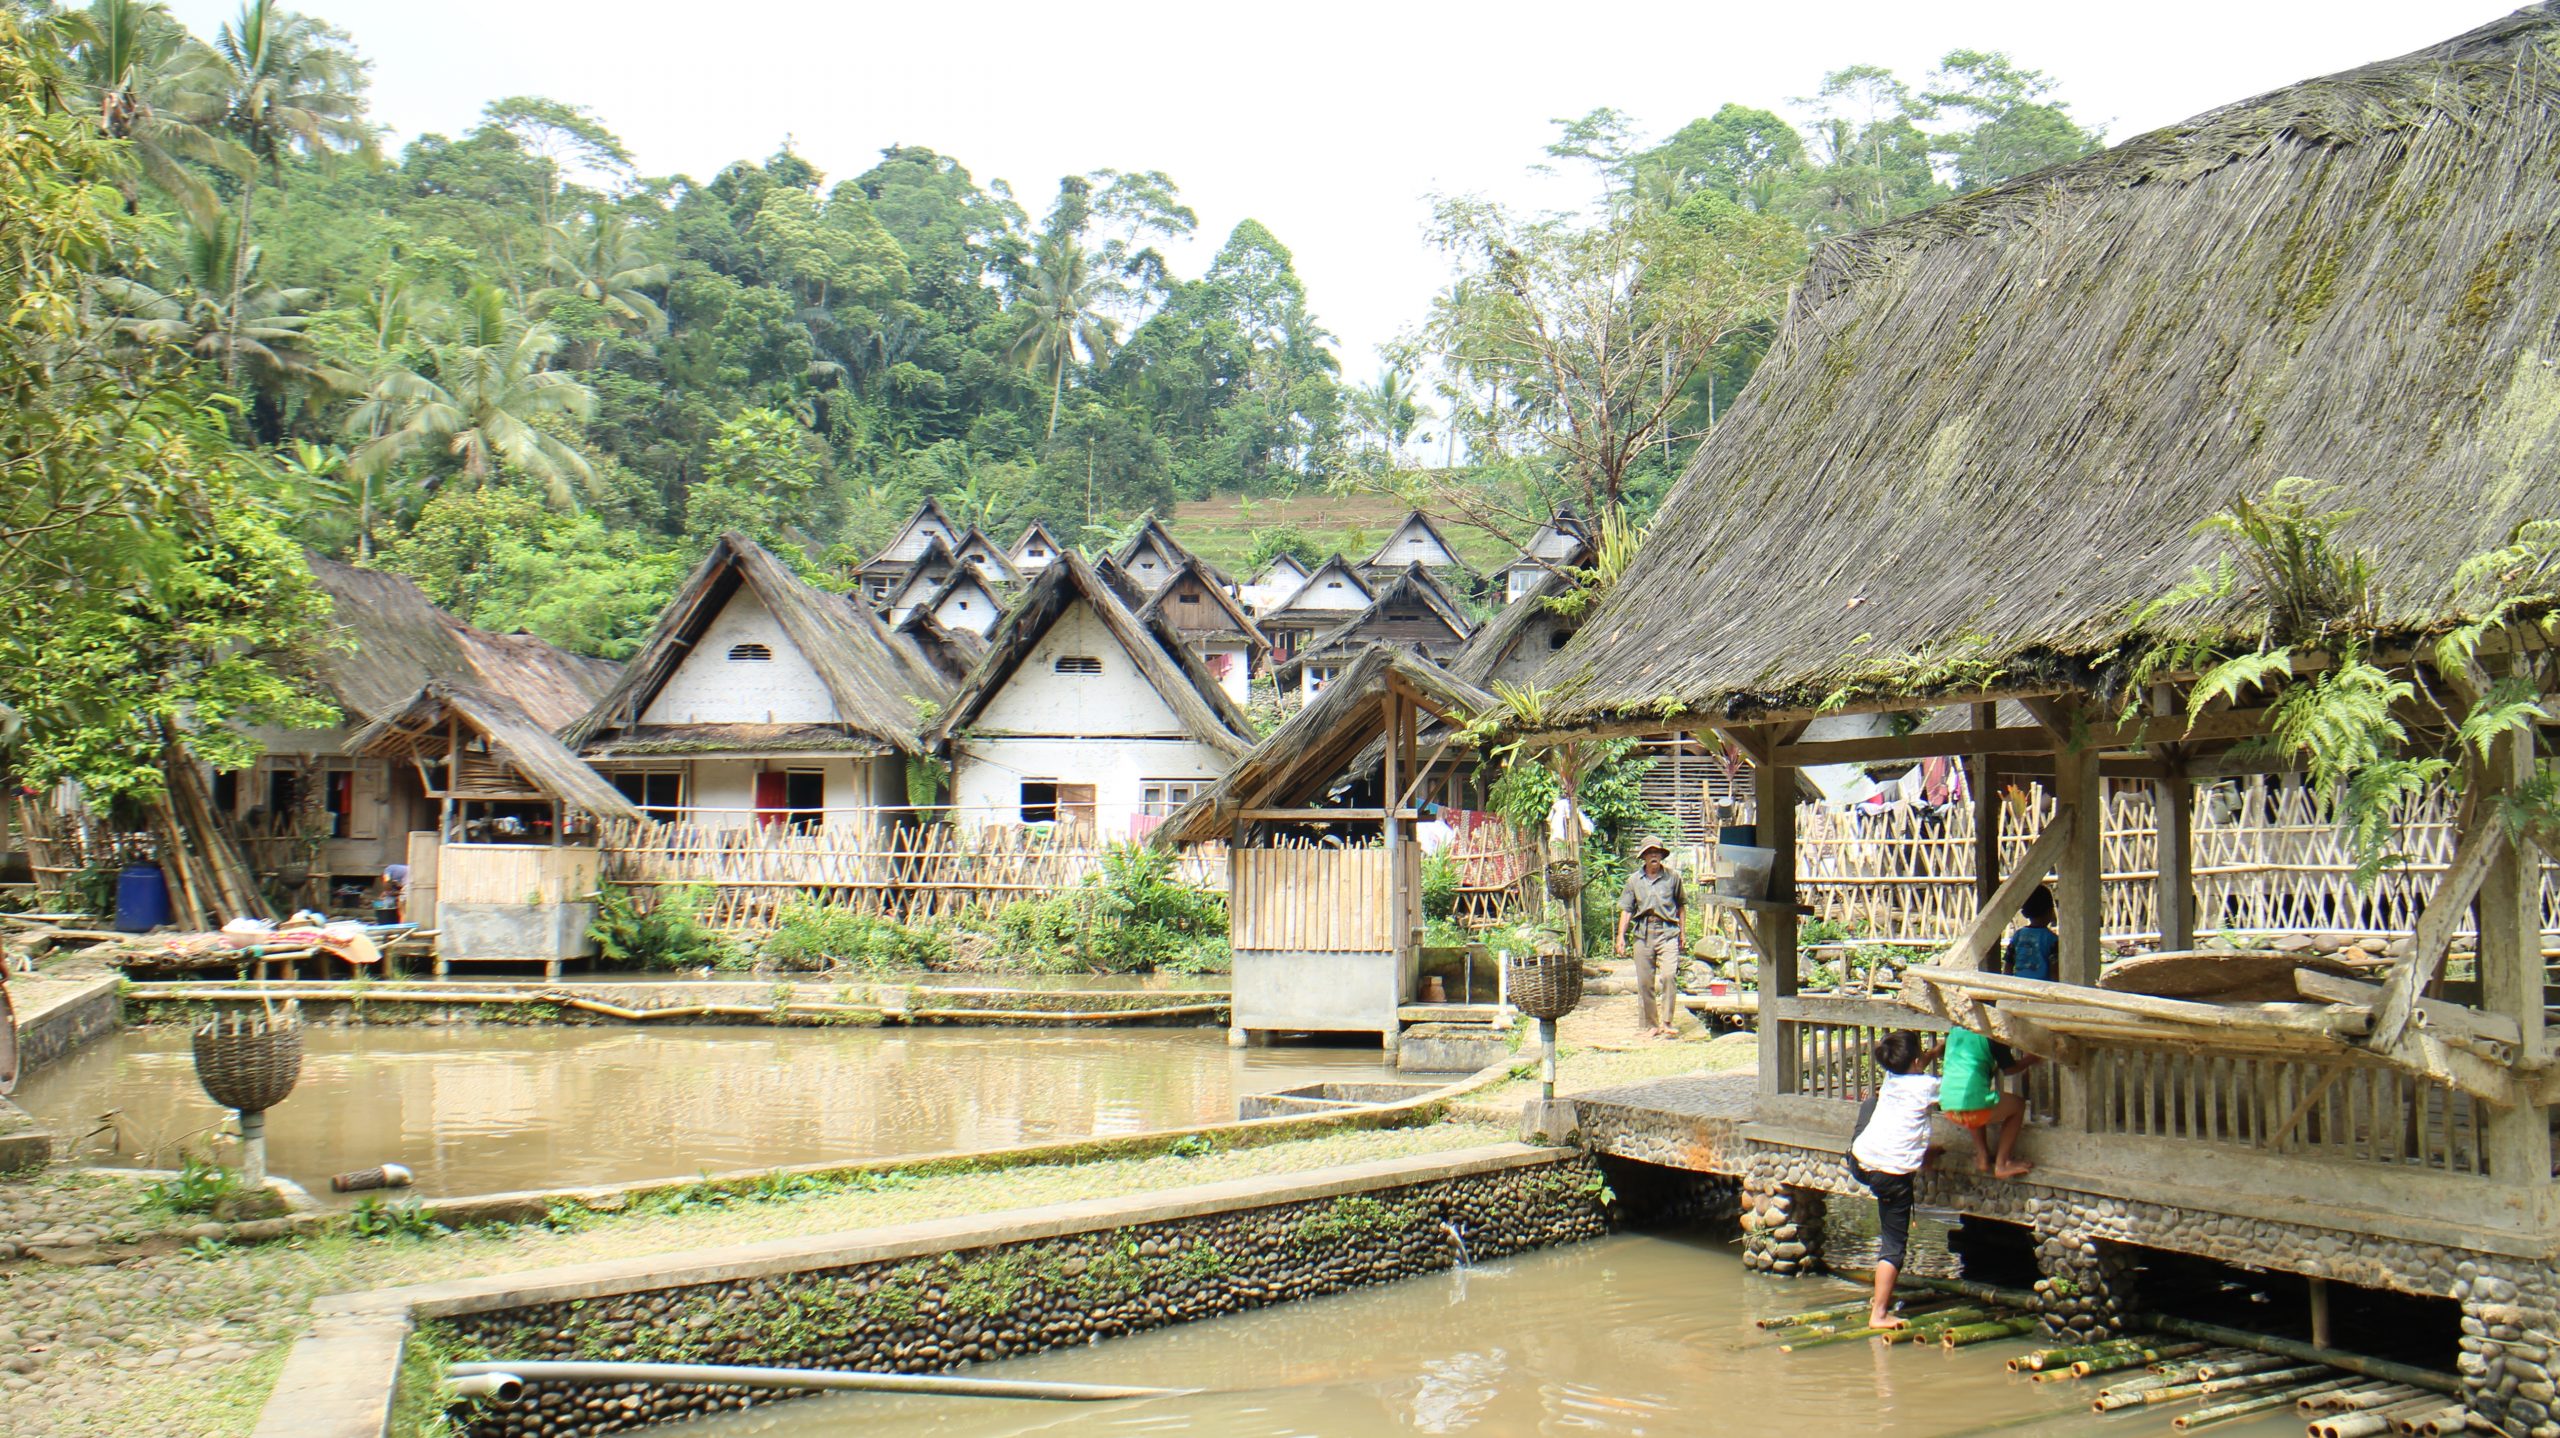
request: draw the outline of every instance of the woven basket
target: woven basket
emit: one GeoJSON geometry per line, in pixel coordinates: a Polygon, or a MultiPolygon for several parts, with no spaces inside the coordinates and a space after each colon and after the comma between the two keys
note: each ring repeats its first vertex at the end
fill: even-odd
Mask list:
{"type": "Polygon", "coordinates": [[[1576,859],[1558,859],[1550,861],[1546,873],[1546,887],[1550,896],[1560,901],[1571,902],[1578,898],[1585,888],[1586,879],[1582,864],[1576,859]]]}
{"type": "Polygon", "coordinates": [[[1562,1017],[1577,1007],[1582,996],[1584,976],[1580,961],[1570,954],[1513,955],[1508,964],[1508,994],[1510,1002],[1532,1018],[1553,1019],[1562,1017]]]}
{"type": "Polygon", "coordinates": [[[303,1035],[299,1022],[231,1021],[216,1019],[194,1030],[192,1040],[195,1069],[202,1089],[220,1106],[248,1113],[261,1113],[281,1102],[297,1084],[303,1053],[303,1035]]]}

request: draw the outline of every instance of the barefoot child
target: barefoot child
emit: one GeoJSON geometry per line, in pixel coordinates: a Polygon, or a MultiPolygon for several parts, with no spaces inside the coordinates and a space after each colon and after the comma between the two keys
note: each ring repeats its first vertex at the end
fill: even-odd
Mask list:
{"type": "Polygon", "coordinates": [[[1997,1082],[2002,1068],[1990,1039],[1969,1029],[1956,1026],[1947,1034],[1938,1101],[1947,1118],[1972,1133],[1982,1169],[2000,1179],[2015,1179],[2031,1171],[2032,1165],[2017,1159],[2014,1153],[2023,1128],[2024,1102],[2018,1095],[2001,1092],[1997,1082]],[[1996,1154],[1991,1132],[1998,1130],[1996,1154]]]}
{"type": "Polygon", "coordinates": [[[1860,1120],[1848,1152],[1851,1174],[1877,1198],[1881,1239],[1869,1320],[1871,1327],[1900,1328],[1904,1321],[1890,1312],[1897,1274],[1905,1260],[1916,1176],[1934,1154],[1929,1144],[1931,1110],[1940,1098],[1940,1080],[1924,1070],[1934,1054],[1913,1031],[1894,1031],[1879,1039],[1872,1056],[1887,1075],[1860,1120]]]}

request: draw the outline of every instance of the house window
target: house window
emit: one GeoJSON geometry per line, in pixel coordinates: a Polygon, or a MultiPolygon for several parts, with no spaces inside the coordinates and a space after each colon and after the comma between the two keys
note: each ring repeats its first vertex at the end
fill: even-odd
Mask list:
{"type": "Polygon", "coordinates": [[[1343,588],[1343,581],[1337,579],[1328,581],[1327,586],[1330,589],[1339,589],[1343,588]]]}
{"type": "Polygon", "coordinates": [[[970,608],[970,602],[966,600],[961,600],[957,602],[957,608],[963,612],[967,612],[970,608]]]}
{"type": "Polygon", "coordinates": [[[649,819],[672,823],[681,817],[683,778],[681,771],[663,770],[615,773],[612,777],[617,790],[635,805],[641,807],[649,819]]]}
{"type": "Polygon", "coordinates": [[[1185,604],[1196,605],[1200,603],[1200,596],[1195,592],[1186,592],[1178,595],[1178,602],[1185,604]]]}
{"type": "Polygon", "coordinates": [[[1304,669],[1303,690],[1309,698],[1319,693],[1336,677],[1338,670],[1336,666],[1326,665],[1309,665],[1304,669]]]}
{"type": "Polygon", "coordinates": [[[1058,784],[1053,779],[1033,780],[1026,779],[1021,783],[1019,801],[1021,820],[1025,825],[1055,822],[1058,784]]]}
{"type": "Polygon", "coordinates": [[[1062,655],[1054,662],[1054,672],[1059,674],[1092,676],[1102,674],[1102,663],[1098,657],[1086,655],[1062,655]]]}
{"type": "Polygon", "coordinates": [[[735,644],[728,650],[727,657],[731,662],[770,662],[773,656],[769,646],[759,641],[735,644]]]}
{"type": "Polygon", "coordinates": [[[350,770],[334,770],[325,774],[323,795],[328,836],[332,838],[352,838],[354,831],[353,817],[355,806],[355,774],[350,770]]]}
{"type": "Polygon", "coordinates": [[[1151,817],[1164,817],[1194,798],[1199,788],[1199,780],[1148,780],[1142,785],[1142,801],[1144,813],[1151,817]]]}
{"type": "Polygon", "coordinates": [[[789,770],[778,772],[765,772],[755,775],[755,794],[759,820],[767,824],[786,823],[795,830],[813,830],[823,826],[825,799],[825,773],[820,770],[789,770]]]}
{"type": "Polygon", "coordinates": [[[1047,557],[1047,550],[1035,543],[1028,548],[1027,557],[1036,559],[1047,557]]]}

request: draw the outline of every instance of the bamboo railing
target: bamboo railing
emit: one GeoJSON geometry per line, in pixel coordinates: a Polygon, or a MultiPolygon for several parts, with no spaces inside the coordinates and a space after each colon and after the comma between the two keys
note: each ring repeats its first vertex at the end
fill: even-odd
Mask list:
{"type": "MultiPolygon", "coordinates": [[[[2450,856],[2454,797],[2439,792],[2411,806],[2401,839],[2413,862],[2382,874],[2368,891],[2357,888],[2347,848],[2304,789],[2257,784],[2202,792],[2195,807],[2192,843],[2198,933],[2316,931],[2407,933],[2450,856]]],[[[1805,806],[1798,816],[1798,898],[1820,917],[1881,941],[1944,942],[1959,934],[1975,912],[1972,811],[1959,804],[1928,814],[1915,807],[1846,813],[1805,806]]],[[[2117,792],[2108,797],[2103,842],[2103,935],[2134,942],[2157,938],[2157,849],[2152,800],[2146,792],[2117,792]]],[[[2014,863],[2032,842],[2051,806],[2004,805],[2001,844],[2005,864],[2014,863]]],[[[2560,874],[2546,863],[2543,887],[2545,928],[2560,928],[2560,874]]]]}

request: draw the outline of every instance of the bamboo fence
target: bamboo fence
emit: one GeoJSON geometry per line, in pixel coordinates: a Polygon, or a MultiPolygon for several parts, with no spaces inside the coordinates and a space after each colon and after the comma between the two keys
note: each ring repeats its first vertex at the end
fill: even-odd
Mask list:
{"type": "MultiPolygon", "coordinates": [[[[2198,934],[2300,932],[2408,933],[2450,857],[2455,796],[2438,792],[2412,804],[2405,816],[2400,842],[2411,862],[2383,873],[2367,890],[2356,886],[2348,848],[2306,790],[2257,783],[2198,794],[2191,839],[2198,934]]],[[[1972,810],[1959,804],[1929,814],[1915,806],[1872,812],[1799,809],[1797,866],[1799,901],[1857,935],[1926,944],[1955,938],[1975,913],[1972,810]]],[[[2157,831],[2149,793],[2119,790],[2108,797],[2103,838],[2103,934],[2111,940],[2138,942],[2157,939],[2157,831]]],[[[2039,832],[2052,806],[2016,801],[2001,806],[2003,866],[2016,863],[2039,832]]],[[[2560,920],[2560,875],[2546,862],[2542,889],[2546,930],[2560,920]]]]}

